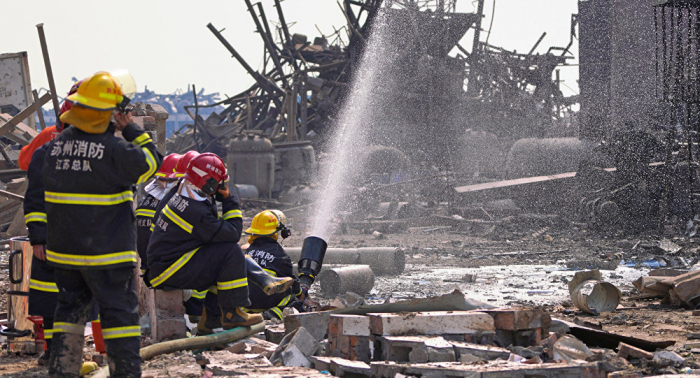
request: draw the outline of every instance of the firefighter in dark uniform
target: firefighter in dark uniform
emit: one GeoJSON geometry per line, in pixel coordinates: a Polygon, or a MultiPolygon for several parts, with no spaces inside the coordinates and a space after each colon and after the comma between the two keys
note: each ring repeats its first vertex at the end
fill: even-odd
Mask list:
{"type": "MultiPolygon", "coordinates": [[[[27,229],[30,243],[33,249],[28,304],[28,313],[33,316],[42,316],[45,346],[45,352],[38,360],[39,365],[47,365],[50,354],[53,331],[54,314],[56,309],[58,288],[55,283],[54,268],[46,262],[47,219],[44,200],[44,184],[42,178],[42,169],[48,143],[44,143],[33,150],[23,149],[24,157],[30,161],[27,167],[28,184],[23,205],[27,229]]],[[[71,125],[63,123],[59,119],[54,128],[56,135],[71,125]]],[[[64,100],[58,116],[68,111],[72,107],[72,103],[64,100]]],[[[71,89],[68,95],[75,93],[80,82],[77,82],[71,89]]],[[[97,319],[97,307],[92,310],[91,319],[97,319]]],[[[95,333],[98,327],[93,323],[95,333]]],[[[56,136],[52,135],[50,141],[56,136]]]]}
{"type": "MultiPolygon", "coordinates": [[[[23,205],[29,239],[33,252],[29,290],[28,313],[35,316],[42,316],[43,320],[44,336],[46,351],[39,359],[39,365],[47,364],[51,346],[53,330],[53,320],[57,302],[58,287],[56,285],[54,277],[54,268],[46,262],[45,253],[45,248],[47,237],[47,219],[44,202],[44,186],[41,174],[47,143],[32,152],[27,174],[28,184],[23,205]]],[[[68,110],[73,105],[65,100],[62,105],[60,115],[68,110]]],[[[58,133],[63,130],[64,124],[58,120],[55,127],[58,133]]]]}
{"type": "Polygon", "coordinates": [[[245,232],[249,236],[248,240],[250,244],[246,251],[247,256],[253,259],[270,275],[276,277],[290,277],[294,280],[291,288],[283,292],[271,295],[264,293],[258,285],[249,285],[251,305],[246,311],[257,313],[262,312],[265,318],[283,318],[282,310],[286,307],[294,307],[301,311],[305,294],[302,290],[298,278],[294,273],[292,261],[278,241],[279,237],[286,238],[292,234],[286,225],[286,217],[280,210],[266,210],[257,214],[253,219],[251,225],[245,232]]]}
{"type": "Polygon", "coordinates": [[[114,114],[116,130],[120,130],[124,139],[118,138],[107,131],[113,111],[118,107],[123,111],[128,99],[122,93],[122,82],[106,72],[99,72],[83,81],[75,94],[67,97],[75,106],[60,118],[73,126],[63,132],[48,146],[43,167],[48,233],[46,252],[47,261],[55,267],[56,284],[59,289],[49,370],[50,377],[78,377],[83,356],[84,328],[92,298],[98,302],[108,357],[114,365],[111,377],[140,377],[140,331],[134,269],[137,263],[135,216],[132,207],[134,185],[145,182],[157,171],[162,159],[150,137],[132,121],[131,116],[120,111],[114,114]]]}
{"type": "Polygon", "coordinates": [[[178,179],[175,172],[175,168],[182,155],[176,154],[170,154],[164,158],[162,164],[152,180],[148,183],[144,189],[146,193],[140,201],[135,211],[137,226],[137,249],[141,261],[140,265],[141,273],[144,274],[147,267],[146,256],[146,252],[151,233],[152,220],[155,215],[157,206],[170,189],[174,186],[178,179]]]}
{"type": "Polygon", "coordinates": [[[242,215],[237,197],[231,194],[223,183],[228,176],[224,163],[216,154],[202,153],[190,162],[177,191],[163,208],[156,218],[147,253],[149,279],[153,288],[167,290],[190,289],[201,291],[207,290],[202,318],[197,329],[211,332],[216,328],[228,329],[260,323],[264,320],[260,314],[249,315],[241,309],[249,305],[247,276],[243,253],[237,243],[240,239],[242,227],[242,215]],[[222,203],[223,216],[219,218],[214,198],[222,203]]]}
{"type": "MultiPolygon", "coordinates": [[[[293,280],[289,277],[277,278],[268,274],[258,265],[256,261],[248,256],[245,256],[245,264],[248,280],[261,288],[266,295],[271,295],[286,291],[292,286],[293,280]]],[[[184,302],[185,310],[193,324],[203,313],[204,300],[206,297],[208,289],[202,290],[197,290],[187,289],[192,291],[192,297],[184,302]]],[[[195,151],[187,151],[178,162],[175,168],[175,177],[182,178],[191,160],[200,155],[195,151]]],[[[156,219],[170,199],[179,190],[179,183],[169,190],[159,202],[155,209],[155,217],[152,219],[156,219]]],[[[217,304],[214,299],[209,311],[209,323],[217,326],[218,322],[212,323],[212,316],[216,317],[220,316],[217,304]]],[[[199,322],[198,330],[199,334],[207,334],[212,332],[212,329],[204,327],[204,322],[199,322]]],[[[151,224],[151,233],[155,227],[155,224],[151,224]]]]}
{"type": "MultiPolygon", "coordinates": [[[[159,205],[166,196],[165,204],[175,192],[169,193],[176,185],[180,177],[184,175],[184,169],[192,157],[199,155],[199,152],[191,151],[184,155],[172,154],[165,157],[159,170],[145,188],[146,195],[140,200],[135,212],[137,223],[137,248],[141,262],[141,272],[145,283],[150,286],[146,273],[147,267],[146,253],[152,230],[152,221],[159,212],[159,205]]],[[[203,309],[203,302],[207,291],[202,292],[191,290],[190,298],[182,303],[191,322],[196,324],[200,319],[203,309]]]]}

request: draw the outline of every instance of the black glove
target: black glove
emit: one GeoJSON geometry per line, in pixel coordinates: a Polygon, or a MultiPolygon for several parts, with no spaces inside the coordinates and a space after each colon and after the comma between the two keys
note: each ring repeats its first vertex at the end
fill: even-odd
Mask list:
{"type": "Polygon", "coordinates": [[[223,184],[221,184],[221,185],[215,194],[215,200],[219,202],[223,202],[225,198],[225,197],[229,197],[230,195],[229,189],[223,184]]]}

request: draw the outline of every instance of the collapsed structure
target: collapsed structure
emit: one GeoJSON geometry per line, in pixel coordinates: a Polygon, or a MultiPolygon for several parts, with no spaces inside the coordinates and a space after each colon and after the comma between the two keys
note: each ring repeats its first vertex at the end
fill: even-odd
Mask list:
{"type": "MultiPolygon", "coordinates": [[[[402,135],[396,143],[379,139],[367,149],[366,175],[353,181],[359,207],[340,218],[340,231],[360,230],[363,239],[382,240],[390,233],[434,234],[458,231],[468,235],[503,237],[514,218],[537,228],[518,232],[529,240],[554,240],[547,232],[562,220],[553,215],[503,216],[513,209],[495,200],[512,197],[524,211],[576,213],[590,228],[605,231],[627,228],[637,231],[655,230],[675,216],[681,223],[694,218],[697,156],[694,125],[697,115],[697,30],[700,1],[665,1],[656,6],[612,0],[580,1],[568,46],[551,48],[546,54],[534,54],[541,40],[526,54],[482,43],[483,0],[477,2],[476,13],[456,13],[455,1],[421,2],[416,1],[346,0],[341,10],[349,24],[331,36],[310,39],[288,31],[280,1],[274,1],[281,27],[271,30],[263,5],[245,1],[265,47],[265,65],[261,72],[254,71],[212,24],[207,27],[257,82],[252,87],[224,101],[198,98],[187,109],[192,122],[165,143],[165,108],[139,104],[134,111],[168,153],[194,149],[225,155],[244,198],[273,197],[264,200],[297,211],[316,197],[312,183],[320,152],[333,154],[326,147],[357,70],[358,62],[380,11],[401,31],[390,38],[391,76],[402,78],[393,89],[377,88],[386,123],[376,128],[397,128],[402,135]],[[580,41],[581,96],[566,97],[559,91],[558,67],[568,63],[574,38],[580,41]],[[473,46],[460,46],[460,41],[469,30],[475,32],[473,46]],[[202,107],[224,107],[203,118],[202,107]],[[350,35],[346,43],[340,36],[344,30],[350,35]],[[571,113],[580,102],[578,116],[571,113]]],[[[663,349],[673,342],[652,342],[552,319],[551,313],[570,314],[573,310],[470,307],[461,292],[449,297],[463,306],[433,306],[440,296],[425,300],[433,305],[420,308],[421,300],[386,304],[362,307],[382,275],[402,276],[407,257],[405,249],[362,247],[328,250],[323,271],[311,271],[321,280],[320,291],[345,307],[303,314],[288,313],[284,326],[267,327],[265,343],[254,337],[230,346],[228,352],[205,352],[194,362],[211,372],[245,369],[273,374],[312,376],[317,373],[287,367],[308,366],[337,375],[394,376],[586,376],[635,377],[642,374],[625,369],[657,361],[658,367],[691,369],[693,360],[663,349]],[[256,357],[232,357],[228,354],[248,354],[256,357]]],[[[142,303],[158,303],[143,308],[153,340],[184,337],[180,293],[142,290],[142,303]]],[[[697,274],[677,271],[667,278],[642,279],[636,286],[642,294],[680,296],[674,305],[697,303],[697,274]]],[[[521,260],[551,252],[519,250],[488,255],[521,260]]],[[[419,265],[431,251],[445,246],[413,249],[409,263],[419,265]]],[[[576,293],[593,316],[617,309],[591,305],[587,294],[576,293]]],[[[170,345],[156,344],[141,353],[149,358],[169,350],[170,345]]],[[[468,256],[467,241],[444,240],[458,250],[468,256]]],[[[458,282],[475,283],[477,274],[467,274],[458,282]]],[[[288,248],[295,262],[303,255],[300,249],[288,248]]],[[[421,285],[420,281],[404,276],[403,284],[421,285]]],[[[698,227],[691,221],[686,232],[692,237],[698,227]]],[[[631,293],[612,288],[618,299],[631,293]]],[[[621,260],[605,255],[614,268],[621,260]]],[[[639,241],[628,249],[640,253],[639,241]]],[[[203,373],[196,365],[192,376],[203,373]]],[[[306,226],[299,220],[295,230],[306,226]]]]}

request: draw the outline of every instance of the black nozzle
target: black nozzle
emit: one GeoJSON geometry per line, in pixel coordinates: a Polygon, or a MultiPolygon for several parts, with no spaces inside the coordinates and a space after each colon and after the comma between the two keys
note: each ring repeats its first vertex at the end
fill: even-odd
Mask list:
{"type": "Polygon", "coordinates": [[[304,242],[301,251],[301,256],[298,263],[299,279],[302,285],[307,288],[311,286],[319,272],[320,272],[327,248],[327,244],[322,238],[311,236],[304,239],[304,242]]]}

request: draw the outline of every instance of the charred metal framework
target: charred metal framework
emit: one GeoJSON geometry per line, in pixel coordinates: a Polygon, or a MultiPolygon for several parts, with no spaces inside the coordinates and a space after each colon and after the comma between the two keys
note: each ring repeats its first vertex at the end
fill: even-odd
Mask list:
{"type": "MultiPolygon", "coordinates": [[[[700,0],[670,0],[657,3],[654,9],[654,18],[656,34],[656,95],[666,106],[667,125],[669,125],[667,140],[667,152],[666,167],[676,166],[685,159],[686,163],[687,190],[691,214],[695,214],[697,171],[697,149],[692,147],[697,144],[700,128],[700,84],[699,80],[700,68],[700,0]],[[680,140],[681,147],[677,158],[673,158],[672,149],[676,146],[675,139],[680,140]]],[[[668,178],[665,191],[670,192],[672,184],[668,178]]]]}
{"type": "MultiPolygon", "coordinates": [[[[246,5],[264,45],[264,64],[259,71],[254,70],[213,24],[207,27],[256,82],[253,86],[230,98],[207,106],[223,105],[225,109],[206,118],[198,117],[188,130],[169,139],[168,152],[178,152],[196,145],[199,150],[226,154],[226,143],[235,135],[255,133],[264,135],[276,143],[294,143],[312,138],[321,144],[329,135],[349,90],[360,57],[381,11],[399,31],[388,37],[397,67],[391,67],[392,74],[410,79],[401,81],[395,90],[376,89],[381,96],[380,104],[405,138],[405,145],[387,143],[399,148],[411,148],[412,156],[431,157],[431,164],[448,169],[443,162],[450,162],[455,140],[468,129],[489,132],[511,142],[519,138],[544,136],[563,124],[564,115],[571,114],[571,106],[578,102],[578,96],[565,98],[559,89],[558,68],[574,56],[568,51],[573,42],[576,19],[572,19],[572,37],[567,47],[553,47],[543,54],[534,53],[543,38],[539,39],[528,53],[510,51],[481,41],[481,25],[485,0],[475,1],[475,13],[456,13],[456,0],[342,0],[339,7],[347,23],[329,34],[312,39],[290,32],[280,0],[273,1],[278,24],[270,21],[262,4],[245,0],[246,5]],[[461,46],[460,41],[471,30],[475,32],[471,46],[461,46]],[[421,146],[417,156],[415,146],[421,146]]],[[[576,127],[569,127],[567,132],[575,134],[576,127]]],[[[189,107],[194,114],[199,106],[189,107]]]]}

